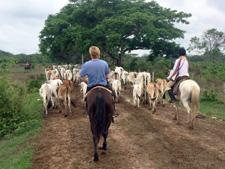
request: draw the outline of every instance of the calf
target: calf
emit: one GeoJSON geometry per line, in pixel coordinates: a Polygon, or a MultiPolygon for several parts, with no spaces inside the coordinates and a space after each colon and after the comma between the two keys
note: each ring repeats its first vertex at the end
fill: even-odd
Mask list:
{"type": "Polygon", "coordinates": [[[159,88],[159,99],[158,97],[159,104],[161,99],[162,99],[162,102],[164,108],[165,102],[165,97],[166,87],[166,83],[167,83],[165,79],[157,78],[156,81],[159,88]]]}
{"type": "Polygon", "coordinates": [[[46,114],[48,114],[48,111],[47,111],[49,103],[50,103],[52,94],[51,86],[50,85],[45,83],[46,84],[43,84],[39,90],[39,93],[43,100],[44,112],[46,114]]]}
{"type": "Polygon", "coordinates": [[[59,107],[59,112],[62,112],[62,106],[64,105],[64,115],[66,118],[68,114],[68,110],[71,114],[71,92],[72,94],[71,82],[73,85],[72,81],[68,80],[63,80],[63,84],[60,85],[58,93],[59,107]]]}
{"type": "Polygon", "coordinates": [[[155,104],[157,100],[159,94],[159,90],[157,84],[152,82],[150,84],[149,82],[147,89],[149,104],[150,105],[149,108],[150,109],[154,110],[152,112],[152,113],[153,115],[155,111],[156,113],[156,106],[155,104]]]}
{"type": "Polygon", "coordinates": [[[142,91],[141,85],[139,85],[135,84],[137,85],[133,85],[133,101],[136,108],[139,108],[140,102],[142,91]]]}

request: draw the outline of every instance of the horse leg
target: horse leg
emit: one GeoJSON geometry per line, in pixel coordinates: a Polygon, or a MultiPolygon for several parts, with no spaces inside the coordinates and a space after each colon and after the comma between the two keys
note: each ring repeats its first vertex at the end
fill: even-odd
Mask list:
{"type": "Polygon", "coordinates": [[[105,131],[103,134],[104,140],[102,149],[105,150],[107,150],[107,144],[106,140],[108,135],[108,131],[105,131]]]}
{"type": "Polygon", "coordinates": [[[174,105],[176,110],[174,116],[174,120],[177,120],[176,123],[178,126],[180,123],[180,118],[178,108],[179,102],[177,101],[176,100],[174,105]]]}
{"type": "Polygon", "coordinates": [[[190,108],[187,101],[182,101],[184,107],[186,108],[188,116],[187,121],[188,124],[190,124],[190,120],[191,116],[190,108]]]}
{"type": "Polygon", "coordinates": [[[98,142],[95,134],[93,134],[93,138],[94,148],[94,162],[97,162],[99,160],[97,150],[97,146],[98,142]]]}

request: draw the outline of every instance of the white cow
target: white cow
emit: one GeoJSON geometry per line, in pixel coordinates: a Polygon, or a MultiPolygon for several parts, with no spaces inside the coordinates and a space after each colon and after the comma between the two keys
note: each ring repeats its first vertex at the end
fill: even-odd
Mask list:
{"type": "Polygon", "coordinates": [[[44,112],[46,114],[48,114],[48,110],[47,112],[49,102],[51,101],[52,91],[52,90],[50,85],[45,83],[46,84],[43,84],[39,90],[39,93],[43,100],[44,112]]]}
{"type": "Polygon", "coordinates": [[[85,82],[81,82],[80,85],[81,87],[80,91],[84,92],[83,93],[83,100],[82,101],[86,100],[85,99],[85,95],[87,90],[87,84],[85,82]]]}
{"type": "Polygon", "coordinates": [[[115,101],[118,102],[119,100],[120,93],[121,89],[121,82],[118,80],[114,80],[112,83],[112,88],[115,93],[116,99],[115,101]]]}
{"type": "Polygon", "coordinates": [[[121,81],[122,72],[125,70],[121,67],[116,67],[114,72],[118,74],[118,80],[121,81]]]}
{"type": "Polygon", "coordinates": [[[140,85],[133,85],[133,99],[134,105],[138,108],[139,108],[140,102],[142,91],[142,89],[140,85]]]}
{"type": "Polygon", "coordinates": [[[137,73],[135,72],[129,72],[128,78],[128,82],[131,83],[132,83],[133,86],[134,83],[135,78],[137,78],[137,73]]]}
{"type": "Polygon", "coordinates": [[[53,107],[58,106],[58,93],[57,93],[61,84],[63,84],[63,83],[60,79],[56,79],[54,80],[50,80],[45,83],[49,84],[51,87],[52,93],[51,97],[52,101],[52,105],[53,107]]]}
{"type": "Polygon", "coordinates": [[[121,78],[122,78],[124,84],[126,84],[127,80],[128,82],[128,77],[129,73],[127,71],[123,71],[122,74],[121,78]]]}
{"type": "Polygon", "coordinates": [[[64,77],[64,79],[68,80],[72,80],[73,76],[72,72],[70,71],[72,70],[66,70],[63,77],[64,77]]]}
{"type": "Polygon", "coordinates": [[[79,69],[77,68],[73,68],[73,82],[74,82],[76,86],[78,86],[79,80],[78,76],[79,74],[79,69]]]}

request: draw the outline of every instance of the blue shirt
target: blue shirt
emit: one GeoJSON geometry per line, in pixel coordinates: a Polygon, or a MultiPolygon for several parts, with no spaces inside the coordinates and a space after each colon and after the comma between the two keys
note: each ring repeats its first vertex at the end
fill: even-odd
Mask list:
{"type": "Polygon", "coordinates": [[[87,74],[88,78],[88,87],[93,87],[91,86],[95,85],[99,84],[107,86],[106,75],[109,74],[109,68],[108,63],[100,59],[96,59],[98,60],[91,60],[85,63],[82,68],[79,74],[80,76],[85,77],[87,74]]]}

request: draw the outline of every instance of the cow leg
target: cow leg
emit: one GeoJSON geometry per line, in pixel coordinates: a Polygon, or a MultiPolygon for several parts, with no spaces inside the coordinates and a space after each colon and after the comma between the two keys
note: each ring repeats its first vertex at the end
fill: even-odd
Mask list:
{"type": "Polygon", "coordinates": [[[152,102],[153,106],[153,110],[152,114],[154,114],[156,111],[156,104],[155,106],[156,100],[153,100],[152,102]]]}
{"type": "Polygon", "coordinates": [[[62,112],[63,100],[59,99],[58,102],[59,100],[59,113],[61,113],[62,112]]]}

